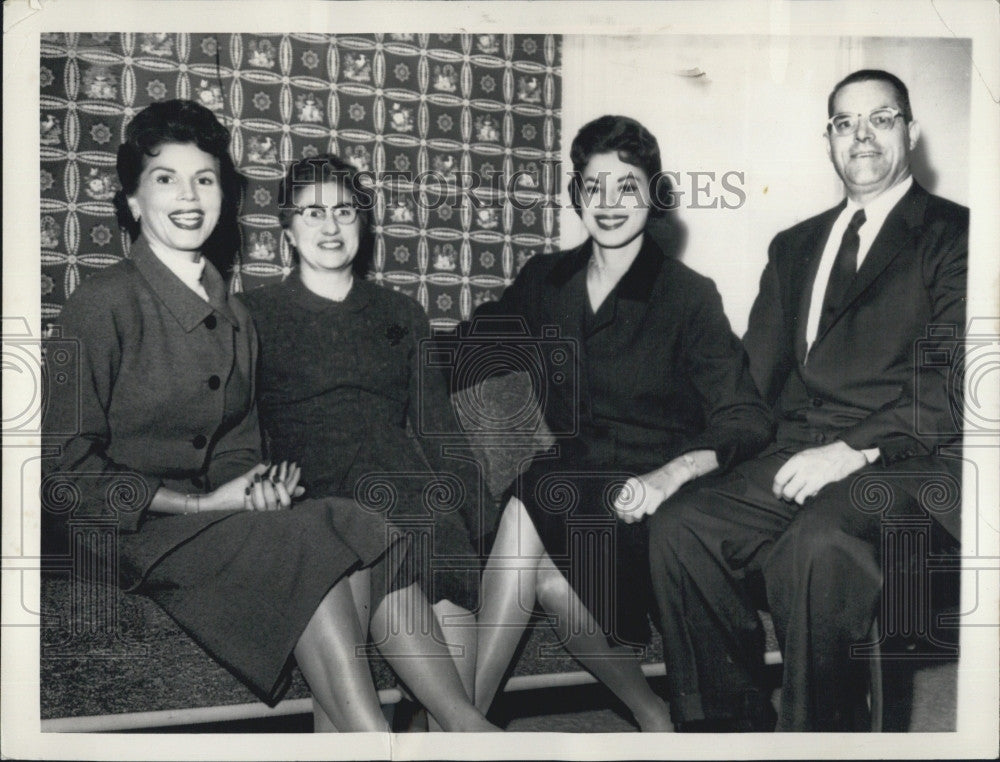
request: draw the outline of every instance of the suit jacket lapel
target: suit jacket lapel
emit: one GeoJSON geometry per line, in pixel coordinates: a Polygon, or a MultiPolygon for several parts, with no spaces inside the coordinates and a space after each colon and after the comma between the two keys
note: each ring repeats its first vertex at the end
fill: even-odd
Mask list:
{"type": "MultiPolygon", "coordinates": [[[[662,267],[664,255],[658,244],[650,236],[646,235],[639,253],[634,261],[602,305],[587,331],[588,337],[615,323],[620,310],[634,302],[645,308],[648,304],[654,284],[662,267]]],[[[585,278],[585,269],[591,254],[591,242],[590,238],[553,268],[546,280],[556,291],[552,304],[554,315],[564,327],[582,325],[584,312],[587,308],[587,296],[585,278]]]]}
{"type": "Polygon", "coordinates": [[[662,268],[664,255],[658,244],[649,235],[645,235],[642,246],[634,261],[600,307],[587,335],[593,335],[616,322],[620,314],[627,315],[638,310],[639,314],[634,315],[636,321],[629,321],[637,324],[648,306],[653,287],[662,268]]]}
{"type": "Polygon", "coordinates": [[[807,352],[806,333],[813,287],[821,258],[833,225],[846,205],[846,200],[827,212],[818,219],[809,238],[801,248],[809,253],[794,261],[797,269],[791,273],[788,281],[791,290],[788,296],[787,304],[796,306],[796,310],[792,313],[794,322],[792,333],[794,337],[796,359],[801,364],[805,363],[807,352]]]}
{"type": "Polygon", "coordinates": [[[591,252],[591,242],[588,238],[584,243],[564,257],[555,265],[546,278],[547,285],[552,289],[552,296],[547,311],[547,317],[560,326],[563,337],[582,339],[582,332],[586,295],[585,284],[577,289],[575,277],[584,271],[591,252]]]}
{"type": "Polygon", "coordinates": [[[912,239],[915,230],[923,220],[928,194],[915,181],[911,188],[888,215],[850,286],[838,311],[828,323],[825,330],[816,337],[814,345],[820,342],[863,292],[869,288],[876,279],[902,251],[906,243],[912,239]]]}
{"type": "Polygon", "coordinates": [[[148,284],[187,333],[199,325],[215,310],[236,328],[239,322],[228,305],[225,282],[211,263],[206,260],[201,282],[210,298],[207,302],[180,280],[153,252],[145,236],[141,236],[132,244],[130,257],[148,284]]]}

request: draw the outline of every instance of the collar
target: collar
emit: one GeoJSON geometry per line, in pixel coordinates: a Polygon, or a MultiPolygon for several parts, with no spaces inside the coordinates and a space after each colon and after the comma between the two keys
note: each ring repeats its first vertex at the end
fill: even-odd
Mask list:
{"type": "MultiPolygon", "coordinates": [[[[615,288],[616,298],[645,302],[649,301],[655,281],[664,263],[665,255],[651,235],[646,232],[639,252],[629,268],[622,277],[615,288]]],[[[552,269],[548,277],[549,282],[557,286],[563,286],[576,274],[587,266],[592,252],[592,239],[588,238],[583,244],[567,253],[552,269]]]]}
{"type": "Polygon", "coordinates": [[[849,218],[859,209],[864,209],[866,224],[872,230],[879,230],[889,214],[899,201],[904,197],[914,184],[912,174],[900,182],[868,203],[863,207],[850,199],[846,199],[846,208],[844,212],[849,218]]]}
{"type": "Polygon", "coordinates": [[[146,239],[147,244],[157,258],[165,265],[186,285],[196,293],[207,301],[208,297],[204,287],[201,281],[204,270],[205,258],[199,255],[198,259],[193,262],[189,259],[164,250],[159,246],[154,244],[152,240],[146,239]]]}
{"type": "Polygon", "coordinates": [[[131,245],[130,258],[148,284],[186,332],[190,332],[204,321],[212,312],[217,312],[235,327],[240,325],[228,305],[225,283],[215,267],[203,257],[204,265],[202,283],[209,297],[208,303],[199,296],[153,253],[146,238],[141,236],[131,245]]]}
{"type": "Polygon", "coordinates": [[[364,279],[355,277],[354,281],[345,299],[339,302],[328,299],[313,292],[306,287],[296,271],[287,278],[282,284],[296,304],[309,311],[317,313],[331,311],[343,310],[353,312],[359,312],[371,301],[373,288],[379,288],[372,283],[364,279]]]}

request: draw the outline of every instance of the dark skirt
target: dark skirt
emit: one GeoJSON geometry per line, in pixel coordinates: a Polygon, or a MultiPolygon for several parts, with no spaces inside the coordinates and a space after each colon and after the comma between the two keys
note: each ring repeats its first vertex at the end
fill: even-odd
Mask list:
{"type": "Polygon", "coordinates": [[[515,481],[511,492],[524,504],[550,558],[563,574],[613,646],[645,646],[651,638],[648,615],[654,604],[649,566],[647,522],[627,524],[617,518],[611,508],[620,489],[628,478],[642,472],[610,468],[591,463],[581,443],[560,444],[559,455],[538,455],[524,474],[515,481]]]}
{"type": "Polygon", "coordinates": [[[480,576],[485,556],[484,549],[473,545],[463,513],[468,504],[456,500],[457,494],[446,486],[436,482],[426,467],[404,472],[356,465],[345,481],[353,485],[352,494],[359,511],[380,516],[408,539],[410,547],[411,578],[418,581],[431,604],[447,599],[469,611],[477,611],[479,600],[480,576]]]}
{"type": "MultiPolygon", "coordinates": [[[[170,552],[152,568],[136,591],[156,601],[199,645],[249,687],[264,703],[274,706],[287,689],[294,660],[293,651],[301,635],[325,595],[340,580],[357,569],[370,568],[373,610],[387,593],[412,583],[417,566],[408,559],[410,540],[382,518],[365,514],[351,501],[335,498],[304,500],[286,511],[236,513],[213,524],[170,552]]],[[[139,532],[156,531],[158,522],[172,520],[165,517],[148,519],[139,532]]],[[[125,535],[122,550],[127,557],[129,537],[125,535]]]]}

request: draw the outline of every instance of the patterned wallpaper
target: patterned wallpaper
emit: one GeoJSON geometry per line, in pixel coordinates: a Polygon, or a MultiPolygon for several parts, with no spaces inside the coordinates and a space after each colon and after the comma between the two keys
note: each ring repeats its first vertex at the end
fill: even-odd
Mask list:
{"type": "Polygon", "coordinates": [[[231,152],[248,185],[241,209],[242,253],[234,266],[233,289],[243,291],[291,272],[292,256],[278,226],[276,192],[284,162],[332,150],[361,169],[374,172],[376,190],[374,278],[419,300],[437,326],[465,319],[479,302],[497,297],[531,255],[558,249],[558,172],[561,89],[560,37],[552,35],[444,34],[379,34],[365,35],[281,34],[42,34],[40,85],[42,319],[51,321],[82,278],[128,254],[127,236],[118,231],[111,200],[117,187],[115,152],[130,118],[150,102],[172,98],[192,98],[212,109],[233,134],[231,152]]]}

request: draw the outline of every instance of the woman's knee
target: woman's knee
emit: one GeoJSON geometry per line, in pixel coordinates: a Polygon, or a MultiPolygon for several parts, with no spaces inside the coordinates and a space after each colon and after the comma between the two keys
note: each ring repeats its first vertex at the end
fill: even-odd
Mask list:
{"type": "Polygon", "coordinates": [[[474,622],[475,617],[470,611],[448,599],[442,599],[432,605],[432,610],[442,627],[460,623],[459,620],[471,620],[474,622]]]}
{"type": "Polygon", "coordinates": [[[515,497],[511,497],[503,511],[494,543],[490,553],[490,565],[494,570],[500,568],[521,568],[526,559],[538,559],[544,552],[544,547],[537,531],[522,502],[515,497]]]}
{"type": "Polygon", "coordinates": [[[546,611],[560,610],[566,606],[570,589],[568,582],[561,572],[554,568],[539,570],[536,580],[535,593],[537,600],[546,611]]]}
{"type": "Polygon", "coordinates": [[[522,514],[525,513],[525,508],[522,502],[516,497],[512,496],[507,502],[502,510],[499,525],[500,531],[511,531],[517,527],[522,519],[522,514]]]}

